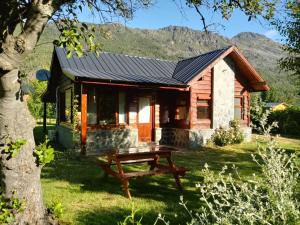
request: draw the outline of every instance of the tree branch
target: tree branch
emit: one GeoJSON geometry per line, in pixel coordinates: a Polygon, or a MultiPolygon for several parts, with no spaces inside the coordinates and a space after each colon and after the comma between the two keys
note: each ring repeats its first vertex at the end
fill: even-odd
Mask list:
{"type": "Polygon", "coordinates": [[[4,41],[1,46],[0,63],[0,68],[3,70],[11,70],[17,68],[21,62],[25,59],[28,54],[32,52],[42,33],[44,28],[48,21],[51,17],[54,12],[54,9],[52,5],[52,1],[50,0],[45,3],[42,1],[37,0],[33,1],[28,10],[27,16],[23,31],[17,36],[13,36],[12,34],[7,35],[4,41]]]}
{"type": "Polygon", "coordinates": [[[203,28],[206,33],[208,33],[208,27],[206,23],[206,20],[204,16],[197,5],[194,3],[193,2],[194,7],[196,10],[196,11],[200,16],[201,21],[203,25],[203,28]]]}

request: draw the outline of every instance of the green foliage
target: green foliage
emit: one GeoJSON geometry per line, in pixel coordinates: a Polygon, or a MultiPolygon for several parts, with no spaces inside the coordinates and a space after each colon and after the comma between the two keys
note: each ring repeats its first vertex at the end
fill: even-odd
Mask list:
{"type": "Polygon", "coordinates": [[[13,157],[16,157],[19,153],[23,145],[24,145],[28,142],[26,140],[22,139],[18,139],[14,141],[9,137],[7,137],[6,140],[6,145],[2,153],[8,154],[7,155],[7,159],[9,159],[13,157]]]}
{"type": "MultiPolygon", "coordinates": [[[[293,104],[300,104],[299,92],[293,80],[289,78],[285,72],[281,72],[277,65],[278,57],[283,54],[282,47],[279,43],[273,42],[269,39],[263,36],[253,33],[242,33],[234,37],[230,40],[219,35],[211,33],[209,34],[182,27],[178,27],[172,26],[157,30],[132,29],[118,24],[112,24],[108,25],[95,25],[96,42],[99,42],[103,44],[102,50],[109,52],[166,59],[175,60],[185,57],[191,57],[201,53],[213,50],[227,46],[234,42],[245,55],[267,82],[272,89],[265,93],[264,100],[275,102],[280,101],[293,104]]],[[[48,68],[51,61],[53,48],[51,44],[43,44],[36,47],[35,51],[22,66],[28,74],[32,74],[42,66],[48,68]]],[[[50,43],[59,37],[59,32],[53,24],[47,25],[41,38],[39,43],[50,43]]]]}
{"type": "Polygon", "coordinates": [[[256,95],[251,95],[250,115],[251,117],[251,125],[254,130],[258,132],[256,129],[259,125],[261,119],[263,115],[265,110],[264,109],[265,104],[264,103],[260,97],[256,95]]]}
{"type": "Polygon", "coordinates": [[[131,214],[127,216],[124,220],[125,221],[119,222],[118,221],[118,225],[142,225],[142,217],[138,218],[136,218],[136,215],[139,210],[135,209],[133,204],[131,211],[131,214]]]}
{"type": "Polygon", "coordinates": [[[80,119],[78,116],[79,116],[79,100],[78,102],[79,96],[77,95],[75,95],[73,99],[73,106],[72,110],[73,114],[73,121],[72,125],[73,133],[72,140],[73,138],[74,147],[78,147],[80,144],[80,127],[79,123],[80,119]]]}
{"type": "Polygon", "coordinates": [[[61,33],[59,39],[54,41],[54,44],[60,47],[63,47],[67,49],[67,56],[68,58],[72,57],[73,53],[76,53],[78,57],[80,57],[84,55],[84,47],[87,43],[88,48],[89,46],[89,51],[99,52],[98,51],[102,49],[102,45],[96,43],[95,26],[89,26],[85,23],[79,23],[75,16],[75,19],[67,19],[63,21],[63,22],[59,24],[59,30],[61,33]]]}
{"type": "MultiPolygon", "coordinates": [[[[253,159],[262,170],[262,177],[258,178],[254,173],[251,180],[243,181],[234,165],[231,169],[235,174],[229,172],[227,166],[223,167],[222,171],[216,174],[208,168],[207,163],[203,171],[204,181],[197,184],[200,195],[201,206],[195,213],[187,208],[187,202],[184,202],[182,196],[179,204],[183,206],[190,218],[186,224],[191,225],[229,225],[233,224],[238,225],[292,225],[300,223],[300,216],[299,205],[296,199],[297,190],[297,186],[299,178],[299,169],[295,163],[295,154],[289,155],[279,148],[276,142],[270,141],[266,147],[259,147],[258,156],[253,155],[253,159]]],[[[160,215],[157,218],[165,224],[170,224],[165,218],[160,215]]]]}
{"type": "Polygon", "coordinates": [[[258,16],[262,16],[263,18],[268,20],[272,18],[274,15],[275,9],[278,2],[278,1],[275,0],[271,1],[257,0],[243,1],[238,0],[234,1],[229,1],[219,0],[211,1],[191,0],[187,0],[187,3],[191,6],[205,6],[209,8],[213,8],[215,12],[216,11],[220,12],[225,19],[230,19],[234,11],[234,10],[238,9],[245,13],[249,18],[249,20],[258,16]]]}
{"type": "Polygon", "coordinates": [[[2,225],[8,224],[12,224],[15,220],[15,214],[23,210],[24,203],[18,199],[13,197],[8,199],[4,198],[1,193],[0,198],[0,224],[4,224],[2,225]]]}
{"type": "Polygon", "coordinates": [[[254,95],[251,101],[250,113],[251,117],[251,127],[252,127],[254,131],[258,132],[260,134],[268,135],[277,128],[278,128],[278,121],[270,118],[271,112],[272,111],[266,110],[265,109],[265,104],[260,97],[254,95]]]}
{"type": "Polygon", "coordinates": [[[49,214],[52,214],[55,218],[59,219],[62,218],[62,217],[64,213],[64,208],[62,203],[60,202],[52,202],[48,208],[48,210],[47,208],[49,214]]]}
{"type": "Polygon", "coordinates": [[[277,121],[278,123],[278,127],[273,131],[280,134],[289,135],[300,136],[300,107],[297,107],[293,106],[283,111],[275,111],[270,113],[270,123],[274,122],[272,121],[277,121]]]}
{"type": "Polygon", "coordinates": [[[230,127],[232,130],[232,134],[233,138],[232,139],[232,143],[237,144],[242,143],[244,140],[244,136],[242,130],[241,132],[240,121],[238,120],[234,120],[230,121],[230,127]]]}
{"type": "Polygon", "coordinates": [[[288,55],[280,60],[280,64],[283,69],[292,71],[299,80],[300,74],[300,59],[299,61],[300,47],[299,45],[300,41],[300,2],[297,0],[290,0],[286,2],[286,16],[279,19],[274,22],[276,27],[284,38],[285,43],[284,48],[288,55]]]}
{"type": "MultiPolygon", "coordinates": [[[[27,102],[28,107],[31,113],[35,119],[42,118],[43,116],[43,107],[42,96],[46,90],[47,88],[47,82],[43,81],[33,80],[30,82],[31,90],[28,101],[27,102]]],[[[49,103],[47,103],[47,116],[51,118],[54,118],[55,114],[55,104],[49,103]]]]}
{"type": "Polygon", "coordinates": [[[73,122],[72,127],[73,125],[73,130],[74,132],[78,132],[79,126],[79,117],[78,119],[79,111],[79,100],[78,102],[79,96],[77,95],[76,94],[73,98],[73,109],[72,107],[73,116],[72,120],[73,122]]]}
{"type": "Polygon", "coordinates": [[[211,141],[216,145],[221,146],[225,146],[231,144],[235,144],[242,143],[244,139],[244,137],[240,127],[240,122],[237,120],[232,120],[234,121],[230,121],[230,127],[227,129],[222,127],[215,129],[215,130],[211,138],[211,141]]]}
{"type": "Polygon", "coordinates": [[[44,142],[38,145],[34,151],[34,153],[33,153],[36,158],[36,160],[37,164],[43,166],[49,163],[54,160],[54,148],[51,147],[51,145],[49,145],[49,139],[46,137],[44,142]]]}

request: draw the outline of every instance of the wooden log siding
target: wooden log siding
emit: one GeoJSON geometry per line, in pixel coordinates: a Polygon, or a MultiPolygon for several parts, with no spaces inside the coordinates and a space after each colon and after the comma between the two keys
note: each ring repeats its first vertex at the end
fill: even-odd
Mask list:
{"type": "Polygon", "coordinates": [[[212,118],[208,119],[197,119],[197,101],[202,99],[203,100],[209,100],[211,104],[212,92],[212,70],[207,70],[204,74],[199,80],[191,85],[190,92],[191,90],[190,97],[190,114],[191,118],[190,123],[190,128],[193,129],[207,129],[211,128],[211,124],[212,118]]]}
{"type": "Polygon", "coordinates": [[[250,124],[250,94],[244,81],[241,80],[241,76],[237,74],[235,78],[235,84],[234,89],[235,93],[235,97],[241,97],[242,99],[242,107],[243,113],[241,123],[242,126],[249,126],[250,124]]]}

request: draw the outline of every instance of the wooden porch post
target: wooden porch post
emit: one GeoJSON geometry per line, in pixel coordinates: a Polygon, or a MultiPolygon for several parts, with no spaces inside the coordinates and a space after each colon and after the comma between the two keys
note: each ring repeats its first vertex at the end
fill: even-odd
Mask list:
{"type": "Polygon", "coordinates": [[[43,106],[43,132],[45,135],[47,131],[46,126],[47,112],[47,105],[46,101],[42,102],[44,103],[43,106]]]}
{"type": "Polygon", "coordinates": [[[81,88],[81,154],[86,154],[86,150],[87,128],[87,90],[82,85],[81,88]]]}

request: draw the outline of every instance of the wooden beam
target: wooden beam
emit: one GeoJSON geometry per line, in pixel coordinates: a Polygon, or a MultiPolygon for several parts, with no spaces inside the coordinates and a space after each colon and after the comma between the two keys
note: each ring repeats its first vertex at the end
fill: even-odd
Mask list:
{"type": "Polygon", "coordinates": [[[46,101],[42,102],[44,103],[43,106],[43,112],[44,110],[43,117],[43,131],[45,135],[47,131],[46,126],[47,120],[46,122],[47,118],[47,105],[46,101]]]}
{"type": "Polygon", "coordinates": [[[85,84],[103,85],[111,86],[126,87],[132,87],[144,89],[145,88],[152,89],[173,90],[184,91],[188,91],[188,89],[187,87],[183,87],[165,86],[150,86],[135,84],[117,83],[104,82],[96,81],[80,81],[80,83],[85,84]]]}
{"type": "Polygon", "coordinates": [[[82,84],[81,87],[81,154],[86,154],[86,148],[87,130],[87,90],[82,84]]]}

